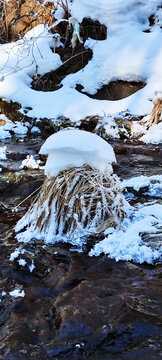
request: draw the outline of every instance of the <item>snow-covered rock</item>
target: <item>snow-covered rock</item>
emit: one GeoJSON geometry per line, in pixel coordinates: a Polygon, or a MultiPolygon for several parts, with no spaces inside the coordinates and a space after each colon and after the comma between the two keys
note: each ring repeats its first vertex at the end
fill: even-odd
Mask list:
{"type": "Polygon", "coordinates": [[[40,154],[44,154],[48,155],[48,157],[45,168],[45,175],[50,176],[56,176],[60,171],[75,167],[79,167],[85,164],[87,164],[102,172],[112,171],[111,163],[116,162],[115,154],[111,145],[110,146],[107,142],[97,135],[85,131],[79,130],[62,130],[52,135],[47,139],[43,145],[40,150],[40,154]]]}

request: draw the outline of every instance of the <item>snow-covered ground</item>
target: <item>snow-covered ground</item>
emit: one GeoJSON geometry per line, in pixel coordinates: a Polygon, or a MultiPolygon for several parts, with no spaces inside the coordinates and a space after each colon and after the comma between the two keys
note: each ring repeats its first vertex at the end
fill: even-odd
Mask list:
{"type": "MultiPolygon", "coordinates": [[[[63,87],[57,91],[47,92],[38,92],[30,87],[33,75],[41,75],[60,66],[62,62],[58,54],[51,51],[54,46],[54,39],[46,27],[39,25],[27,33],[21,40],[0,46],[0,97],[20,103],[23,107],[29,107],[28,116],[39,118],[43,117],[55,119],[60,116],[65,116],[74,122],[85,118],[90,115],[108,116],[126,111],[131,114],[143,116],[149,114],[153,107],[153,101],[162,97],[162,66],[162,49],[160,45],[162,38],[162,15],[161,0],[143,0],[139,2],[135,0],[116,1],[108,0],[97,1],[93,0],[89,3],[84,0],[74,0],[72,5],[69,0],[69,7],[72,16],[80,22],[85,17],[90,17],[103,23],[107,26],[107,39],[98,41],[88,38],[85,44],[85,48],[92,48],[93,56],[85,68],[74,74],[70,74],[62,81],[63,87]],[[94,95],[102,86],[116,80],[135,81],[145,82],[146,86],[132,95],[120,100],[114,101],[92,99],[76,90],[76,84],[81,84],[86,92],[94,95]],[[149,17],[154,14],[154,26],[149,25],[149,17]]],[[[151,138],[156,137],[156,142],[162,142],[162,135],[157,135],[156,126],[152,135],[145,136],[142,141],[153,142],[151,138]]],[[[63,15],[62,11],[58,12],[58,17],[63,15]]]]}
{"type": "Polygon", "coordinates": [[[32,134],[37,133],[41,132],[40,131],[38,127],[34,126],[31,128],[31,126],[28,122],[24,123],[22,123],[18,121],[13,122],[9,119],[3,114],[0,115],[0,120],[3,121],[3,126],[0,121],[0,141],[3,140],[13,137],[12,136],[11,134],[15,134],[18,136],[22,137],[26,135],[29,129],[31,129],[32,134]]]}

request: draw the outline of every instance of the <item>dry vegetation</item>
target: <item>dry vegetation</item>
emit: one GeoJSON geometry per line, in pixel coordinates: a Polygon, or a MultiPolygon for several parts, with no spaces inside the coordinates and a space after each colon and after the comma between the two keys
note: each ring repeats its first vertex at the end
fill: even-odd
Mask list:
{"type": "Polygon", "coordinates": [[[1,37],[1,41],[5,42],[18,39],[21,35],[22,38],[25,34],[25,33],[37,25],[41,23],[45,23],[49,25],[52,25],[54,21],[53,10],[54,12],[54,2],[50,1],[43,4],[43,0],[10,0],[7,2],[4,0],[0,2],[0,21],[1,37]]]}
{"type": "Polygon", "coordinates": [[[72,168],[68,170],[60,172],[57,177],[47,178],[44,183],[36,201],[29,209],[22,222],[22,227],[26,226],[30,229],[38,234],[45,235],[46,240],[50,236],[59,236],[66,235],[70,236],[75,232],[79,231],[80,234],[84,235],[88,235],[100,233],[106,229],[104,228],[119,226],[124,216],[123,203],[123,198],[116,175],[112,175],[106,176],[88,165],[77,168],[72,168]]]}

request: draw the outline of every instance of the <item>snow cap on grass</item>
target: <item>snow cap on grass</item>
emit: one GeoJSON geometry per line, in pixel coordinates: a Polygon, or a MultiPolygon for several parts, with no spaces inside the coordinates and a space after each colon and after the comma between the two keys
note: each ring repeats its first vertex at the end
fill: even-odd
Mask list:
{"type": "Polygon", "coordinates": [[[40,150],[40,154],[44,154],[48,155],[48,157],[45,168],[45,174],[48,176],[56,176],[60,171],[75,167],[79,167],[88,164],[98,170],[102,172],[112,171],[111,163],[116,162],[115,154],[112,147],[107,142],[97,135],[85,131],[79,130],[62,130],[52,135],[47,139],[43,145],[40,150]]]}

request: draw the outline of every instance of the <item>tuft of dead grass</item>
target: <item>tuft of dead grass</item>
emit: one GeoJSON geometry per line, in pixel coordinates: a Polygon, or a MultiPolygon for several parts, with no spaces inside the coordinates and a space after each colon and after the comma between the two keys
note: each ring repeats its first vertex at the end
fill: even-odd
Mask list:
{"type": "Polygon", "coordinates": [[[24,216],[29,222],[24,224],[30,231],[30,227],[32,227],[32,231],[40,234],[44,234],[43,237],[51,238],[57,235],[62,236],[66,235],[71,236],[76,232],[81,235],[99,234],[107,228],[119,226],[124,216],[123,196],[122,196],[117,176],[111,174],[107,176],[101,173],[97,170],[88,165],[76,168],[73,168],[60,172],[57,177],[46,178],[39,194],[35,201],[24,216]]]}
{"type": "Polygon", "coordinates": [[[158,99],[155,103],[155,104],[152,111],[150,115],[151,116],[150,121],[151,124],[158,124],[161,120],[162,122],[162,99],[158,99]]]}

